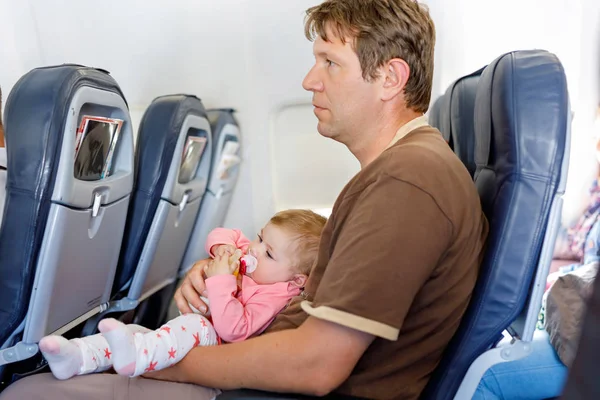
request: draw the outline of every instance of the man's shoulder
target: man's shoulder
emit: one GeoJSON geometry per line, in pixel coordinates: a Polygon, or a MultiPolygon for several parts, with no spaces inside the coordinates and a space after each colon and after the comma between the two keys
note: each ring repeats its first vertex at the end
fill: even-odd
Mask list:
{"type": "Polygon", "coordinates": [[[434,168],[439,168],[449,164],[452,167],[462,164],[443,138],[439,130],[430,126],[425,126],[416,129],[385,151],[378,161],[388,169],[395,170],[404,171],[408,168],[412,169],[419,168],[427,169],[434,168]]]}
{"type": "Polygon", "coordinates": [[[470,177],[465,167],[445,141],[438,130],[430,126],[422,126],[411,132],[405,137],[386,150],[362,172],[360,179],[356,179],[356,185],[364,187],[384,176],[392,177],[419,187],[426,186],[431,179],[435,183],[440,176],[457,175],[460,179],[471,182],[470,177]]]}
{"type": "Polygon", "coordinates": [[[480,207],[479,197],[472,179],[466,167],[454,153],[442,137],[438,130],[429,126],[424,126],[416,129],[385,151],[382,155],[363,170],[352,180],[344,191],[344,200],[348,200],[360,198],[387,196],[397,192],[399,186],[405,188],[410,187],[427,194],[450,221],[460,220],[464,215],[460,210],[466,207],[475,209],[480,207]],[[375,183],[377,183],[377,190],[368,190],[375,183]]]}

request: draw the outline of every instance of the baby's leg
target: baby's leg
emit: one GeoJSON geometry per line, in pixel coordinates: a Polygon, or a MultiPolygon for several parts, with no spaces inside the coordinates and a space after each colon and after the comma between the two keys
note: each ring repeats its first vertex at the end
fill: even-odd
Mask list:
{"type": "Polygon", "coordinates": [[[74,376],[107,370],[112,366],[111,353],[107,342],[101,334],[98,334],[79,339],[68,340],[60,336],[47,336],[41,339],[39,343],[39,347],[45,359],[47,360],[51,370],[55,377],[62,380],[70,378],[74,376]]]}
{"type": "MultiPolygon", "coordinates": [[[[42,338],[39,343],[40,350],[47,361],[54,376],[58,379],[63,380],[71,378],[73,376],[105,371],[112,367],[112,353],[108,343],[102,334],[98,334],[90,336],[68,340],[61,336],[52,335],[42,338]]],[[[133,333],[138,332],[149,332],[149,329],[136,325],[128,325],[128,329],[133,333]]]]}
{"type": "Polygon", "coordinates": [[[99,329],[103,333],[113,352],[113,367],[119,374],[133,377],[151,371],[164,369],[180,361],[193,347],[215,345],[217,341],[217,335],[212,325],[205,317],[195,314],[185,314],[170,321],[157,330],[146,333],[133,333],[122,323],[113,319],[102,320],[99,325],[99,329]]]}

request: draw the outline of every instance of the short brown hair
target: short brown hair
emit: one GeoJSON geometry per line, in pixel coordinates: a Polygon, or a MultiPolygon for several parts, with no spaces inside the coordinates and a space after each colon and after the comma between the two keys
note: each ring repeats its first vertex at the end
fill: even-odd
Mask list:
{"type": "Polygon", "coordinates": [[[377,69],[392,58],[402,58],[410,68],[410,75],[404,91],[407,107],[423,113],[427,111],[431,98],[434,64],[435,28],[427,7],[414,0],[327,0],[319,5],[310,8],[306,11],[305,36],[312,41],[318,36],[327,42],[326,27],[328,23],[332,23],[332,29],[341,40],[350,37],[356,38],[353,44],[361,65],[364,80],[377,79],[377,69]]]}
{"type": "Polygon", "coordinates": [[[292,209],[279,212],[272,217],[268,222],[283,229],[291,234],[296,245],[296,264],[292,267],[299,273],[309,275],[313,265],[316,260],[322,231],[327,221],[326,218],[309,210],[295,209],[292,209]]]}

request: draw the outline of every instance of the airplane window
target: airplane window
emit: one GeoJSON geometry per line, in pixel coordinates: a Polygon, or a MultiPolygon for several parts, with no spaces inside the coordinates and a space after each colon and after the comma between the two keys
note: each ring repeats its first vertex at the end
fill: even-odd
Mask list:
{"type": "Polygon", "coordinates": [[[271,126],[272,162],[272,173],[275,209],[304,208],[315,210],[325,210],[332,207],[338,195],[345,185],[360,169],[359,163],[344,145],[328,138],[322,137],[317,130],[317,121],[311,104],[302,104],[285,107],[274,114],[271,126]]]}

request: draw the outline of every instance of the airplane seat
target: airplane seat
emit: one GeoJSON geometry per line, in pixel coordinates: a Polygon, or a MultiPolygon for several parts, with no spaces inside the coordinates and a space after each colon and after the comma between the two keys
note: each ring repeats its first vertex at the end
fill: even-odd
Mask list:
{"type": "Polygon", "coordinates": [[[475,171],[474,148],[474,134],[473,117],[477,87],[478,82],[483,69],[481,69],[470,74],[460,78],[451,84],[444,94],[437,99],[430,114],[429,121],[430,125],[439,129],[442,135],[473,177],[475,171]]]}
{"type": "Polygon", "coordinates": [[[476,168],[475,157],[474,138],[475,134],[474,119],[475,102],[478,84],[483,68],[473,73],[460,78],[450,87],[450,108],[448,111],[450,122],[450,135],[452,136],[453,150],[467,168],[473,178],[476,168]]]}
{"type": "Polygon", "coordinates": [[[6,192],[7,167],[6,153],[4,148],[0,148],[0,227],[2,226],[3,214],[6,192]]]}
{"type": "Polygon", "coordinates": [[[474,138],[476,167],[474,178],[490,228],[486,250],[472,299],[456,333],[428,384],[421,398],[438,400],[471,398],[485,371],[495,364],[519,359],[532,353],[530,343],[533,337],[561,216],[562,198],[565,189],[570,141],[570,123],[567,87],[564,69],[556,56],[543,50],[510,52],[501,56],[485,68],[479,79],[475,102],[474,122],[475,134],[474,138]],[[515,339],[510,343],[496,347],[504,329],[515,339]]]}
{"type": "Polygon", "coordinates": [[[440,128],[441,124],[443,103],[445,102],[444,94],[440,95],[431,105],[428,111],[428,121],[429,125],[438,129],[442,134],[447,143],[449,139],[440,128]]]}
{"type": "Polygon", "coordinates": [[[142,301],[176,281],[179,268],[196,219],[201,202],[206,190],[212,155],[212,134],[206,111],[200,99],[191,95],[168,95],[156,98],[145,112],[139,127],[135,165],[136,169],[135,187],[129,212],[119,265],[113,292],[118,295],[105,313],[133,310],[142,301]]]}
{"type": "Polygon", "coordinates": [[[450,110],[451,86],[445,93],[438,98],[434,104],[434,118],[429,120],[430,125],[436,128],[441,132],[444,139],[447,142],[451,149],[454,149],[454,145],[453,140],[450,121],[450,110]]]}
{"type": "Polygon", "coordinates": [[[229,208],[234,190],[239,174],[241,136],[239,126],[233,114],[236,110],[230,109],[217,109],[207,111],[213,134],[213,159],[207,191],[202,203],[182,264],[180,274],[184,275],[193,265],[198,260],[203,259],[209,256],[205,251],[205,239],[214,228],[222,226],[229,208]]]}
{"type": "Polygon", "coordinates": [[[128,107],[120,87],[107,71],[75,65],[62,65],[34,69],[22,77],[16,84],[7,99],[4,122],[7,149],[6,190],[3,218],[0,231],[0,371],[10,364],[33,357],[38,351],[37,343],[44,335],[64,333],[102,310],[108,303],[117,265],[133,181],[133,138],[128,107]]]}

